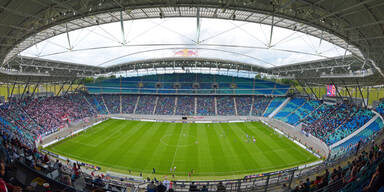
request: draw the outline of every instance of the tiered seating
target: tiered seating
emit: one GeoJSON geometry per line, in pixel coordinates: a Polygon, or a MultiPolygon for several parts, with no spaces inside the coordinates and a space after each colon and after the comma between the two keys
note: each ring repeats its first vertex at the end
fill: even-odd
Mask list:
{"type": "Polygon", "coordinates": [[[364,191],[367,192],[378,192],[384,190],[382,176],[384,169],[384,154],[382,150],[384,143],[376,143],[377,147],[373,147],[369,149],[369,151],[357,155],[347,163],[339,164],[339,167],[335,167],[332,171],[327,169],[323,175],[317,176],[315,180],[309,180],[309,178],[307,182],[301,182],[293,191],[340,191],[351,192],[349,191],[358,192],[364,191]]]}
{"type": "Polygon", "coordinates": [[[369,110],[361,109],[357,109],[354,107],[352,107],[353,111],[354,111],[354,115],[351,117],[343,124],[339,127],[331,134],[330,133],[327,139],[330,145],[344,138],[352,133],[369,121],[373,116],[374,114],[369,110]]]}
{"type": "Polygon", "coordinates": [[[148,95],[143,95],[141,96],[140,96],[136,111],[135,110],[135,114],[148,114],[152,115],[153,113],[156,100],[156,96],[148,95]]]}
{"type": "Polygon", "coordinates": [[[44,128],[44,130],[40,130],[40,132],[45,132],[49,133],[55,131],[64,124],[61,121],[61,117],[65,116],[62,114],[63,110],[61,108],[57,108],[56,103],[58,103],[57,98],[59,97],[52,97],[44,98],[46,97],[42,97],[40,98],[33,99],[31,98],[27,98],[22,101],[20,101],[20,105],[27,114],[33,119],[42,127],[44,128]]]}
{"type": "Polygon", "coordinates": [[[122,113],[131,114],[135,111],[134,110],[137,100],[138,96],[134,95],[123,95],[121,96],[122,108],[122,113]]]}
{"type": "MultiPolygon", "coordinates": [[[[29,133],[24,132],[24,131],[6,120],[3,117],[7,116],[0,110],[0,135],[4,137],[5,136],[10,136],[7,138],[19,138],[20,142],[23,144],[32,147],[30,146],[35,146],[35,142],[34,142],[37,136],[29,133]]],[[[2,107],[0,107],[1,110],[2,107]]]]}
{"type": "Polygon", "coordinates": [[[73,103],[74,103],[72,110],[73,111],[69,113],[72,118],[76,120],[78,119],[82,119],[84,118],[93,116],[97,114],[97,113],[87,102],[82,94],[70,94],[66,96],[65,97],[73,103]]]}
{"type": "Polygon", "coordinates": [[[359,142],[361,142],[361,144],[366,143],[367,143],[372,140],[372,137],[384,127],[383,121],[379,117],[367,127],[363,130],[349,139],[343,143],[332,149],[331,154],[331,158],[337,158],[349,152],[354,152],[359,142]]]}
{"type": "Polygon", "coordinates": [[[175,102],[175,96],[158,96],[158,100],[156,108],[155,114],[162,115],[172,115],[174,114],[175,102]]]}
{"type": "Polygon", "coordinates": [[[192,115],[194,114],[195,106],[195,97],[191,96],[179,96],[177,102],[176,111],[176,115],[192,115]]]}
{"type": "Polygon", "coordinates": [[[281,120],[285,122],[288,122],[288,120],[287,116],[291,114],[291,113],[295,111],[300,107],[306,102],[306,100],[302,98],[293,98],[273,117],[280,120],[281,120]]]}
{"type": "Polygon", "coordinates": [[[287,117],[286,118],[286,122],[292,125],[297,125],[297,124],[300,120],[305,118],[306,116],[319,107],[320,103],[321,105],[320,101],[313,100],[309,100],[311,101],[308,101],[294,112],[287,117]]]}
{"type": "Polygon", "coordinates": [[[212,93],[225,94],[238,94],[281,95],[285,95],[289,89],[289,85],[281,85],[274,82],[249,78],[235,77],[223,75],[202,74],[194,73],[175,73],[173,74],[166,74],[150,75],[139,77],[133,77],[110,79],[98,82],[86,84],[86,86],[89,92],[97,94],[102,93],[110,94],[111,93],[119,94],[124,93],[148,93],[152,94],[157,93],[200,94],[208,94],[212,93]],[[214,82],[219,86],[214,89],[214,82]],[[197,88],[192,85],[197,84],[197,88]],[[176,84],[181,87],[176,88],[176,84]]]}
{"type": "Polygon", "coordinates": [[[25,140],[29,142],[33,141],[36,136],[41,134],[45,132],[44,129],[40,128],[39,126],[33,127],[32,125],[30,126],[25,126],[25,124],[20,124],[20,121],[22,121],[22,117],[20,115],[19,117],[17,113],[11,113],[8,109],[10,108],[8,104],[3,104],[5,105],[0,106],[0,129],[5,130],[3,131],[11,132],[18,135],[26,138],[25,140]]]}
{"type": "Polygon", "coordinates": [[[197,99],[197,115],[206,116],[211,116],[215,115],[215,108],[214,97],[210,96],[198,96],[197,99]]]}
{"type": "MultiPolygon", "coordinates": [[[[338,106],[331,105],[327,105],[323,104],[315,111],[308,116],[303,120],[303,130],[310,133],[316,137],[320,138],[321,139],[326,136],[326,135],[328,131],[324,126],[323,128],[323,124],[327,123],[328,117],[329,116],[335,116],[335,111],[337,110],[338,106]]],[[[333,128],[336,125],[332,125],[333,128]]]]}
{"type": "Polygon", "coordinates": [[[236,102],[237,112],[239,116],[246,116],[250,115],[250,112],[252,104],[252,97],[250,96],[237,96],[236,98],[235,96],[236,102]]]}
{"type": "Polygon", "coordinates": [[[102,98],[102,95],[87,95],[87,99],[93,107],[93,108],[97,110],[99,114],[107,114],[107,110],[106,110],[104,102],[102,98]]]}
{"type": "Polygon", "coordinates": [[[264,114],[264,117],[268,117],[271,113],[283,103],[286,98],[278,97],[277,97],[273,99],[270,103],[264,114]]]}
{"type": "Polygon", "coordinates": [[[28,132],[32,135],[38,135],[43,134],[46,130],[38,125],[37,124],[34,120],[30,118],[28,114],[17,105],[17,101],[15,100],[13,101],[8,103],[2,106],[1,109],[4,116],[3,116],[5,121],[12,122],[13,126],[21,128],[23,130],[28,132]]]}
{"type": "Polygon", "coordinates": [[[218,115],[235,115],[234,101],[232,96],[218,96],[217,99],[217,111],[218,115]]]}
{"type": "Polygon", "coordinates": [[[259,80],[255,80],[255,89],[254,94],[267,95],[278,95],[278,94],[283,93],[285,94],[287,92],[287,88],[285,91],[281,91],[277,94],[277,92],[276,93],[272,93],[274,92],[273,90],[275,87],[275,83],[269,81],[259,80]]]}
{"type": "Polygon", "coordinates": [[[271,100],[271,98],[270,97],[254,96],[254,102],[252,110],[252,115],[255,116],[262,116],[267,107],[271,100]]]}
{"type": "Polygon", "coordinates": [[[361,126],[361,123],[367,122],[371,118],[372,114],[368,111],[359,109],[356,106],[344,104],[332,105],[327,105],[323,104],[303,121],[303,130],[310,133],[315,136],[321,139],[329,145],[334,143],[338,141],[361,126]],[[356,118],[352,117],[355,113],[357,114],[356,118]],[[363,114],[362,118],[358,117],[363,114]],[[341,125],[345,124],[344,127],[341,125]]]}
{"type": "Polygon", "coordinates": [[[120,113],[120,95],[103,95],[104,100],[106,105],[108,109],[111,114],[115,114],[120,113]]]}
{"type": "Polygon", "coordinates": [[[384,101],[383,101],[377,105],[375,109],[377,112],[383,116],[384,116],[384,101]]]}

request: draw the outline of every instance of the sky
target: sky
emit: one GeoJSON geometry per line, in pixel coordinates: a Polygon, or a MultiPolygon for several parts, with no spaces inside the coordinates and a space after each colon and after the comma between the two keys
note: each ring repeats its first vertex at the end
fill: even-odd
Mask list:
{"type": "Polygon", "coordinates": [[[124,22],[124,36],[119,22],[90,27],[69,32],[69,42],[66,34],[58,35],[37,44],[23,51],[20,55],[89,65],[106,67],[124,63],[149,59],[175,57],[192,57],[229,60],[261,66],[266,68],[345,55],[345,50],[333,44],[315,37],[299,32],[277,27],[273,27],[272,39],[270,39],[271,26],[261,24],[238,21],[202,18],[200,24],[200,33],[197,33],[197,23],[196,18],[157,18],[153,19],[130,20],[124,22]],[[179,54],[185,51],[194,54],[179,54]]]}

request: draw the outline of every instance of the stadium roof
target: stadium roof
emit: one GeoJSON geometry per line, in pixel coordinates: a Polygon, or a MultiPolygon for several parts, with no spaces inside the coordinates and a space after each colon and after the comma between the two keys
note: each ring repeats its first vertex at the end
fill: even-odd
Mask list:
{"type": "MultiPolygon", "coordinates": [[[[58,35],[30,47],[21,53],[21,55],[33,57],[77,63],[94,66],[107,67],[125,63],[150,59],[157,59],[173,57],[205,58],[227,60],[232,60],[261,67],[268,68],[301,62],[329,58],[344,55],[351,55],[348,51],[334,44],[308,34],[279,27],[250,22],[203,18],[199,20],[189,17],[182,18],[156,18],[124,21],[123,23],[118,22],[87,27],[58,35]]],[[[283,27],[287,24],[279,24],[283,27]]],[[[358,50],[356,54],[361,54],[358,50]]]]}
{"type": "MultiPolygon", "coordinates": [[[[294,35],[309,36],[317,37],[318,42],[334,44],[339,53],[334,52],[328,55],[321,55],[317,52],[310,58],[311,51],[306,50],[304,60],[297,59],[290,62],[279,63],[272,59],[269,66],[247,60],[232,59],[236,62],[243,63],[245,67],[252,63],[255,68],[270,74],[275,74],[298,79],[345,79],[359,79],[367,84],[381,84],[384,76],[381,70],[384,66],[383,61],[384,26],[383,11],[384,2],[379,0],[352,1],[314,0],[236,0],[181,1],[173,0],[129,1],[109,0],[32,0],[28,1],[16,0],[6,0],[0,2],[0,57],[2,61],[2,72],[12,76],[22,73],[35,73],[35,76],[58,76],[72,78],[80,77],[89,74],[117,69],[115,65],[126,66],[130,63],[140,62],[144,64],[150,59],[161,59],[170,64],[172,54],[165,54],[160,58],[143,57],[136,60],[123,60],[99,63],[99,66],[89,68],[79,64],[87,64],[70,60],[48,61],[37,58],[28,58],[24,56],[33,56],[32,52],[23,51],[38,43],[51,38],[67,38],[67,52],[71,51],[71,35],[78,29],[86,31],[85,27],[92,27],[102,31],[102,24],[121,22],[113,25],[125,24],[130,22],[139,23],[138,19],[153,18],[162,18],[161,22],[168,22],[174,17],[187,17],[194,18],[196,26],[193,33],[193,40],[204,39],[204,23],[209,23],[210,18],[226,19],[228,26],[233,25],[236,30],[245,34],[250,33],[245,29],[248,24],[242,25],[243,21],[257,23],[251,26],[258,26],[268,32],[263,45],[270,50],[278,38],[274,39],[276,31],[290,29],[294,35]],[[68,73],[58,73],[68,69],[68,73]]],[[[232,43],[225,48],[212,45],[199,49],[199,53],[207,52],[209,56],[219,49],[224,50],[231,56],[230,52],[243,53],[248,51],[238,51],[238,49],[258,49],[259,45],[246,45],[242,48],[232,43]]],[[[184,49],[197,50],[195,45],[179,42],[186,46],[172,47],[173,53],[179,48],[184,49]]],[[[219,59],[202,55],[198,60],[208,58],[207,60],[217,59],[218,63],[231,57],[223,57],[219,59]]],[[[260,36],[248,34],[256,43],[260,36]]],[[[292,53],[300,54],[298,50],[290,49],[292,53]]],[[[118,46],[124,45],[124,37],[120,43],[118,46]]],[[[189,60],[191,59],[175,57],[176,59],[189,60]]],[[[121,30],[122,35],[128,31],[121,30]]],[[[225,67],[217,64],[216,66],[225,67]]]]}

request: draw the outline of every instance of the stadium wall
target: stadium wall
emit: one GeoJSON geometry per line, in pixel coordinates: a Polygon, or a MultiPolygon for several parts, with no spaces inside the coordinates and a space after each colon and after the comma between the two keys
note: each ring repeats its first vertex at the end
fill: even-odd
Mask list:
{"type": "Polygon", "coordinates": [[[264,121],[268,122],[271,126],[280,130],[289,136],[292,137],[299,142],[305,146],[309,147],[314,152],[320,155],[322,159],[326,159],[329,155],[330,151],[327,145],[319,139],[309,134],[307,135],[302,133],[300,129],[289,124],[272,118],[270,119],[268,118],[264,121]]]}

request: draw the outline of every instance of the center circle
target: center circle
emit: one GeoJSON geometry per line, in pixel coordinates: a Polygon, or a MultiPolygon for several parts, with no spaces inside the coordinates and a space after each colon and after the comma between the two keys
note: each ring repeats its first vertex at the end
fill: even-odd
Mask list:
{"type": "Polygon", "coordinates": [[[179,135],[173,134],[171,135],[166,135],[161,138],[160,141],[167,146],[172,147],[188,147],[198,143],[197,139],[196,137],[191,135],[185,134],[179,135]],[[178,143],[175,143],[176,142],[178,143]]]}

